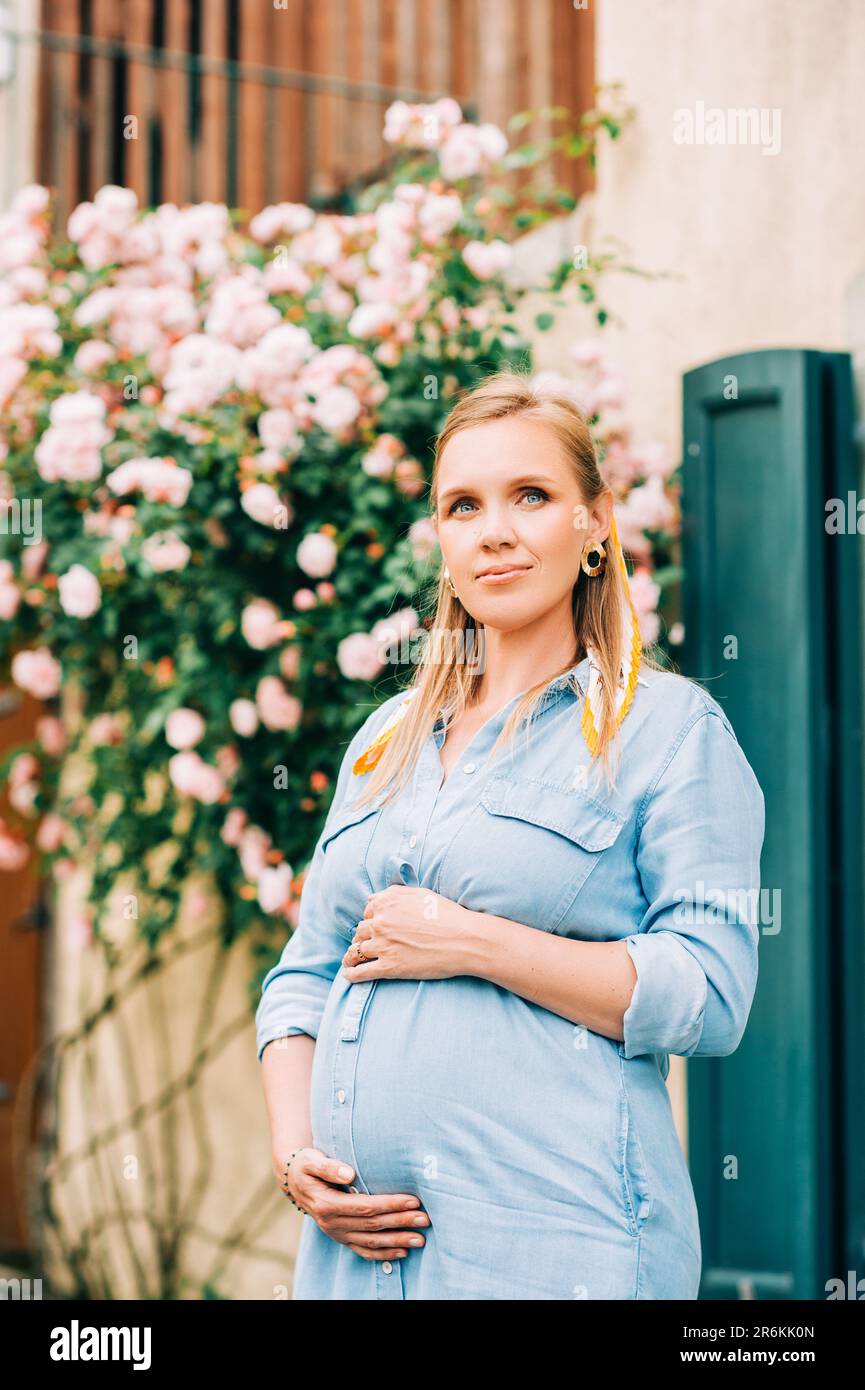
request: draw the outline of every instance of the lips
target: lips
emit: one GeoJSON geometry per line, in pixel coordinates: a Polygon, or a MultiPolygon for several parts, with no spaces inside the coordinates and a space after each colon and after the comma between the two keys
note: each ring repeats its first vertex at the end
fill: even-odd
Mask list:
{"type": "Polygon", "coordinates": [[[531,566],[515,566],[502,570],[485,572],[476,576],[477,582],[487,587],[492,587],[509,584],[516,581],[530,571],[531,566]]]}
{"type": "Polygon", "coordinates": [[[527,565],[505,565],[493,567],[481,572],[475,577],[479,578],[490,577],[518,571],[524,571],[530,567],[527,565]]]}

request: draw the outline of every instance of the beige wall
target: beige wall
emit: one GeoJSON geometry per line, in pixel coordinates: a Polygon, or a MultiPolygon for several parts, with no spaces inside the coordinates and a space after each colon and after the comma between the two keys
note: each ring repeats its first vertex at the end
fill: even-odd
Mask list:
{"type": "MultiPolygon", "coordinates": [[[[850,284],[865,267],[865,150],[862,139],[861,90],[865,59],[865,5],[856,0],[595,0],[598,16],[598,82],[621,81],[637,115],[619,142],[601,141],[597,192],[573,216],[526,239],[524,262],[537,271],[540,247],[568,254],[582,241],[593,251],[612,248],[613,237],[634,265],[669,278],[650,281],[622,274],[604,284],[604,300],[624,324],[607,327],[606,344],[626,375],[635,426],[641,438],[659,437],[680,457],[680,373],[706,360],[737,351],[782,346],[849,348],[844,306],[850,284]],[[673,141],[674,111],[706,107],[751,107],[780,111],[780,152],[765,156],[757,145],[678,144],[673,141]]],[[[578,331],[592,331],[591,317],[575,308],[551,334],[537,338],[540,365],[568,369],[564,351],[578,331]]]]}
{"type": "Polygon", "coordinates": [[[636,121],[619,144],[604,143],[593,215],[596,233],[620,236],[641,268],[673,272],[677,278],[652,284],[622,276],[609,298],[627,326],[611,331],[611,343],[626,369],[636,415],[645,433],[657,434],[680,451],[680,373],[700,362],[732,352],[779,345],[845,349],[845,299],[849,283],[865,265],[865,156],[862,139],[862,75],[865,70],[865,6],[858,0],[694,0],[599,0],[599,81],[623,81],[637,109],[636,121]],[[755,145],[676,145],[672,138],[674,109],[695,107],[700,100],[708,107],[753,107],[780,110],[781,152],[767,156],[755,145]]]}

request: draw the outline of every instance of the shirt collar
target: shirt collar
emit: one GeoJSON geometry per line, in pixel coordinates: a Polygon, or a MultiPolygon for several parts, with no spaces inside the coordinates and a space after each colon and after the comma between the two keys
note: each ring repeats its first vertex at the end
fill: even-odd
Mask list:
{"type": "MultiPolygon", "coordinates": [[[[558,691],[569,686],[576,686],[583,697],[587,691],[590,662],[589,656],[585,656],[579,661],[575,663],[566,671],[551,680],[540,697],[541,703],[558,691]]],[[[433,727],[437,730],[443,727],[444,721],[441,711],[433,727]]]]}
{"type": "Polygon", "coordinates": [[[577,662],[565,672],[552,680],[547,687],[547,692],[552,692],[570,685],[576,685],[583,695],[586,691],[590,663],[590,659],[588,655],[577,662]]]}

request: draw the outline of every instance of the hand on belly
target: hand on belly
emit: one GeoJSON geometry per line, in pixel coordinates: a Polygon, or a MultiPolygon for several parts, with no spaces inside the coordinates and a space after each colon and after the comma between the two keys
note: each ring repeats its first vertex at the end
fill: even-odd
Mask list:
{"type": "Polygon", "coordinates": [[[353,983],[380,978],[403,979],[444,979],[470,973],[472,929],[477,914],[427,888],[393,885],[369,896],[363,919],[359,923],[354,937],[342,960],[344,976],[353,983]]]}
{"type": "Polygon", "coordinates": [[[296,1154],[286,1172],[278,1155],[274,1155],[274,1171],[284,1191],[289,1192],[300,1208],[314,1219],[322,1232],[367,1260],[402,1258],[409,1252],[405,1247],[423,1245],[426,1241],[418,1228],[429,1225],[429,1216],[421,1210],[418,1198],[408,1193],[386,1194],[351,1193],[341,1189],[347,1180],[341,1171],[351,1167],[313,1148],[303,1148],[296,1154]]]}

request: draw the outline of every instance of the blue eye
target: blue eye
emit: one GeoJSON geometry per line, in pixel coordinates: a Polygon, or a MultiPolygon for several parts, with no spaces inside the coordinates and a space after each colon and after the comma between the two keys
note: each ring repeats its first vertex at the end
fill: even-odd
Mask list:
{"type": "MultiPolygon", "coordinates": [[[[523,495],[529,495],[536,494],[546,501],[549,500],[549,496],[541,487],[528,486],[522,489],[523,495]]],[[[448,515],[453,515],[458,507],[465,503],[473,504],[471,499],[467,497],[463,497],[455,500],[448,510],[448,515]]]]}

